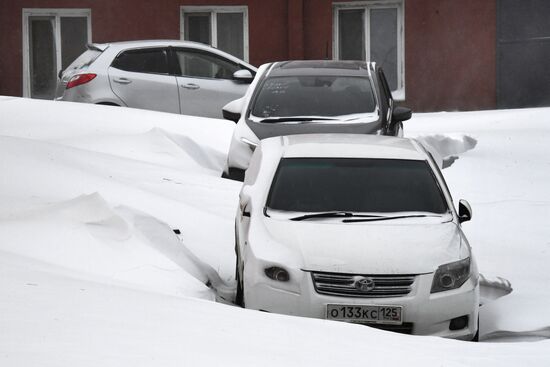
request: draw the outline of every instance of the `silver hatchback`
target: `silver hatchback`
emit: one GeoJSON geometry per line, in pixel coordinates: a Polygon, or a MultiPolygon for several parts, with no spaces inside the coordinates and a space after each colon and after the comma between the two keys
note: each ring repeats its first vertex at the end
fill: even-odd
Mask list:
{"type": "Polygon", "coordinates": [[[66,69],[60,73],[56,95],[57,100],[132,107],[167,112],[199,116],[221,118],[223,105],[244,95],[256,72],[255,67],[227,53],[203,44],[186,41],[164,41],[135,41],[88,45],[88,49],[81,55],[66,69]]]}

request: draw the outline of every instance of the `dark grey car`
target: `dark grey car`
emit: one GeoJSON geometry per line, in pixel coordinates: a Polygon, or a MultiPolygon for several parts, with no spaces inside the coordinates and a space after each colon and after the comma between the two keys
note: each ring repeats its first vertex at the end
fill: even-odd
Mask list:
{"type": "Polygon", "coordinates": [[[230,148],[224,176],[240,179],[259,140],[274,136],[315,133],[337,133],[370,134],[397,136],[403,136],[403,122],[412,116],[409,108],[396,106],[392,96],[382,69],[374,63],[361,61],[293,61],[279,62],[263,65],[259,70],[255,79],[245,97],[230,103],[224,107],[224,117],[237,123],[230,148]]]}

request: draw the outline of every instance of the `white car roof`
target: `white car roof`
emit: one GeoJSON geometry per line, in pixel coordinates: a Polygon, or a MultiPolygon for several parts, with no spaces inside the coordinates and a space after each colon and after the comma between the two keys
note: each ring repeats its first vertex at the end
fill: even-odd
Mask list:
{"type": "Polygon", "coordinates": [[[426,160],[427,156],[423,149],[415,140],[402,138],[384,136],[353,134],[304,134],[269,138],[262,141],[262,146],[270,150],[269,146],[279,150],[281,157],[288,158],[326,157],[343,158],[368,158],[391,159],[420,160],[426,160]]]}

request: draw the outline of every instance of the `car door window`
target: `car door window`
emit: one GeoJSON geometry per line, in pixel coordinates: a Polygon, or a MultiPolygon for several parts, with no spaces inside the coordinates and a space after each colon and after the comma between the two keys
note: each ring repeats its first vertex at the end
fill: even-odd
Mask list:
{"type": "Polygon", "coordinates": [[[167,49],[163,48],[157,48],[153,49],[140,49],[124,51],[116,57],[111,66],[124,71],[147,73],[164,74],[168,74],[169,69],[168,66],[168,56],[167,49]]]}
{"type": "Polygon", "coordinates": [[[177,49],[175,52],[177,62],[176,69],[177,75],[181,76],[202,78],[223,79],[232,79],[234,72],[241,68],[238,64],[210,53],[184,49],[177,49]]]}

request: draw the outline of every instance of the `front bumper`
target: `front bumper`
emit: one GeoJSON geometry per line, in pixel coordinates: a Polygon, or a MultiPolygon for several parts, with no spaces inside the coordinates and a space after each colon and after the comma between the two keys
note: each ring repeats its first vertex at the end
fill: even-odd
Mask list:
{"type": "Polygon", "coordinates": [[[431,289],[433,273],[416,276],[410,293],[406,296],[385,298],[363,298],[325,295],[315,292],[310,272],[304,272],[300,279],[295,279],[298,286],[295,290],[285,284],[252,274],[245,276],[244,296],[246,308],[284,314],[315,318],[326,319],[327,304],[356,305],[375,305],[402,306],[402,320],[404,324],[412,324],[412,334],[438,336],[458,339],[471,340],[477,332],[478,325],[479,299],[479,286],[476,278],[472,277],[458,289],[431,294],[431,289]],[[450,324],[452,319],[468,315],[468,325],[460,330],[450,330],[450,324]],[[281,289],[282,284],[288,289],[281,289]]]}

